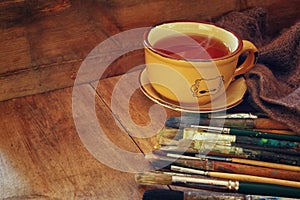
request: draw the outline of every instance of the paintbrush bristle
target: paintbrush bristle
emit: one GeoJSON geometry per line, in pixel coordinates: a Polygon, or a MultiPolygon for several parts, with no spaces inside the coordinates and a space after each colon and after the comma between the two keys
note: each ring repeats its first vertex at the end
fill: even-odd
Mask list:
{"type": "Polygon", "coordinates": [[[182,129],[168,128],[167,127],[162,129],[158,132],[158,138],[162,137],[171,139],[176,140],[178,140],[182,138],[183,136],[183,131],[182,129]]]}
{"type": "Polygon", "coordinates": [[[157,190],[151,190],[145,191],[144,195],[143,196],[143,200],[184,200],[184,193],[180,191],[174,191],[159,189],[155,189],[157,190]]]}
{"type": "Polygon", "coordinates": [[[165,174],[149,172],[143,172],[135,174],[135,180],[138,184],[145,185],[171,185],[172,183],[172,176],[165,174]]]}
{"type": "Polygon", "coordinates": [[[169,118],[165,121],[165,126],[169,128],[173,128],[175,129],[180,127],[180,118],[178,117],[173,116],[169,118]]]}

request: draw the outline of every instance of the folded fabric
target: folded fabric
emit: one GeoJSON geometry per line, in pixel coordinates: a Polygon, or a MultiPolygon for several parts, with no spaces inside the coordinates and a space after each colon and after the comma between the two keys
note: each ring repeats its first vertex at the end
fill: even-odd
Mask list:
{"type": "Polygon", "coordinates": [[[272,39],[266,34],[268,25],[266,24],[267,14],[262,8],[254,8],[243,12],[233,12],[226,15],[219,19],[216,23],[226,28],[234,31],[240,35],[242,39],[246,39],[253,42],[259,49],[259,56],[258,61],[254,68],[248,72],[245,76],[249,94],[249,102],[258,110],[267,114],[269,117],[286,124],[294,131],[300,134],[300,22],[287,29],[281,34],[272,39]]]}

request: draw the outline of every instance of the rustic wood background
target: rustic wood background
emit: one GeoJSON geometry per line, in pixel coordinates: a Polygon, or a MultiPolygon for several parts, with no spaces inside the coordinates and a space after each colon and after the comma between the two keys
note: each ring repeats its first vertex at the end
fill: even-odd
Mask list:
{"type": "MultiPolygon", "coordinates": [[[[120,32],[134,28],[150,26],[165,21],[183,19],[209,20],[231,11],[237,11],[256,6],[264,7],[269,14],[268,21],[271,26],[269,31],[274,34],[294,23],[300,16],[298,0],[285,1],[281,0],[215,0],[211,1],[201,0],[182,1],[178,0],[169,1],[165,0],[129,0],[125,1],[117,0],[88,0],[84,1],[78,0],[1,0],[0,6],[0,101],[23,96],[45,92],[68,87],[73,85],[76,73],[82,61],[95,46],[110,36],[120,32]]],[[[122,74],[133,66],[143,63],[143,51],[138,51],[123,56],[111,65],[102,78],[122,74]]]]}

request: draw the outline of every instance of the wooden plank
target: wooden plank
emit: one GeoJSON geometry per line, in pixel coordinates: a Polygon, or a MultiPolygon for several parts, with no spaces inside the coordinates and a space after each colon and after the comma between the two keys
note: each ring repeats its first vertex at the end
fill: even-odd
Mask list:
{"type": "Polygon", "coordinates": [[[16,72],[14,71],[22,70],[26,69],[31,66],[31,60],[30,47],[28,39],[26,36],[26,29],[23,27],[14,27],[16,28],[0,29],[0,44],[1,48],[0,53],[0,75],[2,74],[16,72]]]}
{"type": "Polygon", "coordinates": [[[127,30],[133,28],[151,26],[162,22],[176,20],[207,20],[209,21],[214,18],[227,12],[234,10],[239,10],[240,7],[239,0],[229,0],[225,3],[221,0],[209,1],[209,4],[206,0],[194,1],[182,1],[178,0],[168,1],[149,1],[145,0],[141,1],[137,1],[133,0],[129,1],[123,1],[116,0],[112,1],[101,1],[103,6],[107,7],[108,12],[113,18],[114,23],[123,30],[127,30]]]}
{"type": "Polygon", "coordinates": [[[29,1],[23,0],[4,0],[0,2],[0,26],[1,28],[10,27],[16,24],[24,22],[25,20],[34,15],[38,15],[40,16],[55,12],[61,11],[66,9],[70,7],[71,5],[71,1],[67,0],[56,0],[52,1],[42,0],[29,1]]]}
{"type": "Polygon", "coordinates": [[[12,74],[8,76],[4,76],[0,77],[0,101],[2,101],[18,97],[26,96],[28,95],[41,93],[54,90],[58,88],[64,88],[68,86],[72,86],[74,82],[74,78],[76,77],[76,73],[79,67],[81,62],[80,61],[69,62],[40,69],[34,69],[12,74]]]}
{"type": "MultiPolygon", "coordinates": [[[[77,73],[82,64],[83,60],[79,59],[80,60],[66,61],[62,61],[61,63],[55,64],[40,68],[35,68],[28,70],[17,72],[7,75],[0,76],[0,101],[6,100],[19,97],[51,91],[62,88],[70,87],[74,85],[74,82],[77,76],[77,73]]],[[[106,52],[97,55],[94,62],[90,61],[94,68],[84,74],[85,77],[81,83],[86,83],[112,76],[118,74],[122,74],[126,72],[130,69],[143,64],[144,60],[144,56],[143,51],[130,52],[120,57],[117,57],[123,53],[117,46],[112,52],[106,52]],[[115,58],[117,59],[110,65],[99,65],[102,63],[107,63],[115,58]],[[96,73],[101,67],[104,71],[101,77],[97,75],[101,73],[96,73]]]]}
{"type": "Polygon", "coordinates": [[[182,113],[168,109],[154,103],[145,96],[139,88],[139,76],[140,70],[136,71],[130,72],[123,75],[101,80],[97,86],[97,82],[93,82],[93,86],[97,88],[97,92],[112,111],[117,119],[118,119],[128,133],[130,133],[132,137],[144,153],[152,152],[157,143],[156,133],[164,126],[164,122],[170,115],[177,116],[182,113]],[[156,109],[154,113],[148,109],[156,109]]]}
{"type": "MultiPolygon", "coordinates": [[[[53,65],[54,63],[58,64],[64,61],[69,61],[83,59],[94,47],[105,39],[110,35],[118,33],[119,31],[110,21],[106,14],[96,5],[91,5],[91,3],[86,3],[84,6],[75,4],[72,8],[60,13],[37,18],[32,17],[30,23],[24,23],[19,26],[5,29],[0,29],[0,45],[3,47],[0,52],[1,64],[0,74],[16,72],[15,71],[39,67],[45,67],[45,65],[53,65]]],[[[43,4],[48,4],[46,0],[43,4]]]]}
{"type": "MultiPolygon", "coordinates": [[[[39,62],[36,67],[29,69],[24,69],[22,72],[17,70],[13,72],[4,74],[0,78],[0,101],[23,96],[45,92],[61,88],[72,86],[76,77],[76,75],[84,59],[79,55],[68,55],[67,53],[62,57],[57,56],[58,51],[51,51],[57,48],[48,48],[50,43],[43,50],[39,51],[35,50],[37,58],[31,58],[35,62],[39,62]],[[42,54],[46,54],[39,59],[38,54],[42,54]]],[[[108,38],[98,46],[96,46],[89,58],[84,58],[89,62],[90,70],[85,72],[85,76],[84,83],[124,73],[130,69],[144,64],[144,55],[142,41],[142,36],[143,32],[139,31],[138,33],[131,34],[123,37],[134,37],[128,40],[132,42],[124,41],[117,41],[121,38],[114,39],[108,38]],[[99,70],[104,70],[101,77],[97,76],[99,70]],[[128,48],[133,48],[135,51],[125,50],[128,48]]],[[[62,47],[62,51],[68,50],[62,47]]],[[[79,50],[75,52],[80,54],[79,50]]],[[[7,62],[3,62],[5,65],[7,62]]]]}
{"type": "Polygon", "coordinates": [[[85,58],[92,49],[99,43],[107,38],[107,34],[102,31],[101,27],[98,28],[94,18],[90,18],[89,14],[81,12],[75,9],[64,12],[64,15],[55,15],[47,17],[42,20],[38,20],[32,23],[27,26],[27,36],[30,43],[32,61],[32,65],[37,67],[45,65],[50,65],[54,63],[58,64],[64,61],[71,61],[85,58]]]}
{"type": "MultiPolygon", "coordinates": [[[[119,171],[103,164],[94,158],[87,150],[81,141],[75,129],[72,113],[72,88],[47,93],[3,102],[0,103],[0,117],[1,121],[0,144],[0,199],[37,199],[141,199],[142,192],[148,187],[140,187],[135,183],[133,174],[119,171]]],[[[96,106],[99,123],[109,134],[107,135],[114,144],[127,151],[134,152],[141,152],[128,135],[124,133],[114,121],[113,117],[109,110],[100,99],[96,97],[96,106]]],[[[82,85],[82,90],[84,94],[94,92],[90,86],[82,85]]],[[[123,166],[127,163],[119,163],[123,166]]]]}
{"type": "MultiPolygon", "coordinates": [[[[48,16],[43,18],[37,19],[31,23],[25,24],[23,26],[0,30],[1,37],[0,44],[6,48],[1,48],[0,55],[0,73],[0,101],[23,96],[45,92],[61,88],[72,86],[78,70],[82,61],[94,47],[107,38],[107,36],[118,32],[119,30],[110,22],[108,17],[96,5],[90,4],[85,4],[85,6],[76,5],[71,9],[63,12],[59,15],[48,16]]],[[[107,54],[102,56],[109,58],[115,55],[112,51],[118,51],[118,46],[115,42],[115,46],[108,50],[107,54]]],[[[112,70],[116,73],[121,73],[124,71],[116,65],[116,70],[112,70]]],[[[99,78],[97,77],[91,79],[94,80],[99,78]]],[[[111,72],[107,72],[105,76],[111,72]]],[[[94,73],[90,72],[91,76],[94,73]]]]}
{"type": "Polygon", "coordinates": [[[114,18],[113,21],[123,30],[144,26],[151,26],[162,22],[176,20],[203,20],[210,21],[213,19],[231,11],[238,11],[256,7],[262,7],[268,12],[269,32],[276,35],[282,29],[290,26],[299,20],[299,1],[295,0],[289,1],[289,3],[283,0],[268,0],[264,1],[256,0],[232,0],[226,1],[226,5],[223,0],[208,1],[203,0],[197,1],[184,1],[176,0],[171,2],[167,1],[146,1],[148,0],[138,1],[133,0],[127,1],[112,0],[114,1],[99,1],[106,7],[110,14],[114,18]]]}

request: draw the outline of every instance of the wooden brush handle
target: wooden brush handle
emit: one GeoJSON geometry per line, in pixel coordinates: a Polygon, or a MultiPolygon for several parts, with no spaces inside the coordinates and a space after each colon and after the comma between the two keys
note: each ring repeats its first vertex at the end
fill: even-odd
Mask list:
{"type": "Polygon", "coordinates": [[[274,129],[283,130],[290,129],[287,125],[272,119],[268,118],[258,118],[254,120],[254,128],[259,129],[274,129]]]}
{"type": "MultiPolygon", "coordinates": [[[[270,168],[251,165],[227,162],[220,161],[202,160],[201,160],[176,159],[178,160],[173,161],[174,164],[179,166],[183,166],[189,168],[197,169],[201,170],[205,170],[213,172],[229,173],[234,174],[242,174],[260,177],[267,177],[275,179],[282,179],[294,181],[300,181],[300,172],[287,170],[270,168]]],[[[152,163],[154,163],[153,160],[152,163]]],[[[161,160],[163,159],[162,157],[161,160]]]]}
{"type": "Polygon", "coordinates": [[[289,165],[277,163],[275,163],[260,161],[247,159],[237,158],[231,158],[233,163],[239,163],[249,165],[251,165],[265,167],[273,169],[278,169],[291,171],[295,171],[300,172],[300,167],[298,166],[289,165]]]}
{"type": "Polygon", "coordinates": [[[217,172],[209,172],[209,175],[212,177],[228,179],[240,181],[252,182],[261,183],[272,184],[286,186],[300,188],[300,182],[295,181],[291,181],[287,180],[277,179],[265,177],[255,176],[240,174],[236,174],[217,172]]]}

